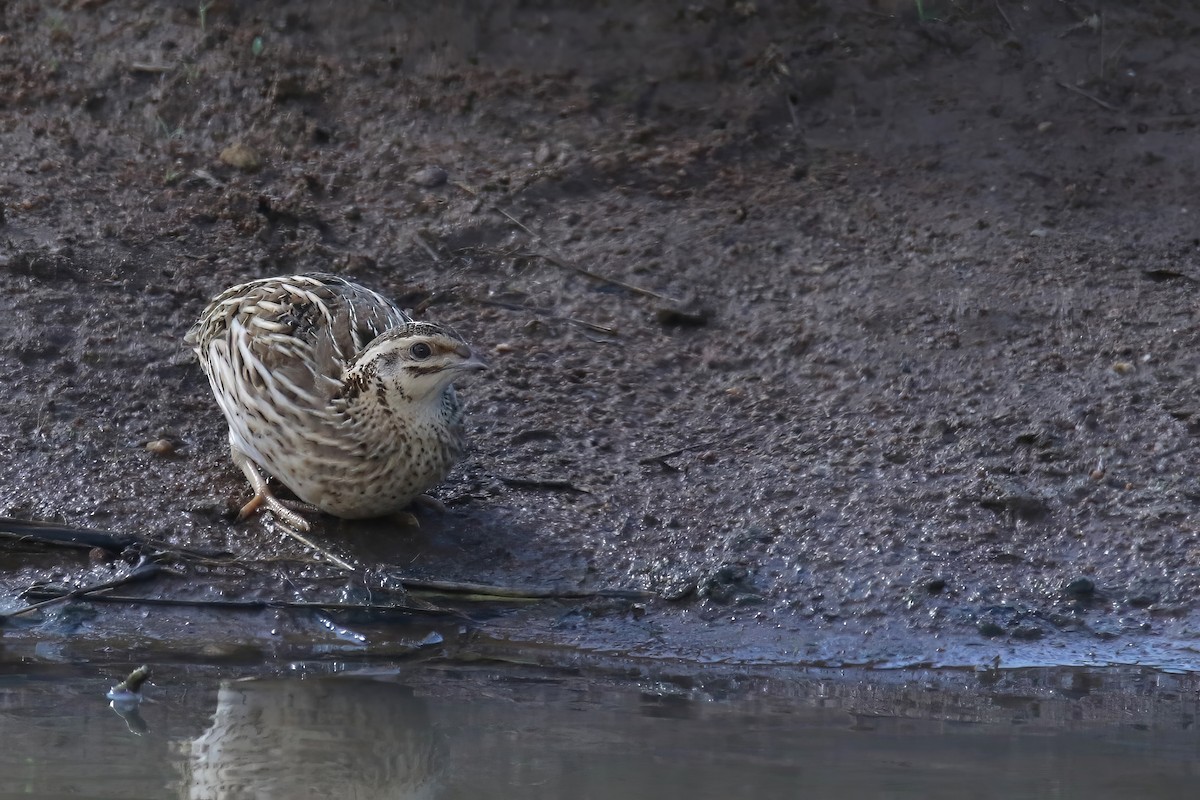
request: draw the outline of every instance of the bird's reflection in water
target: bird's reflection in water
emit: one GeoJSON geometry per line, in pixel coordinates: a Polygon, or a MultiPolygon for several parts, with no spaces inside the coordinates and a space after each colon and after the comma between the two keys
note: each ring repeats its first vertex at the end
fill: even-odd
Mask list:
{"type": "Polygon", "coordinates": [[[212,726],[198,738],[183,744],[183,774],[179,795],[190,800],[255,800],[353,797],[363,800],[433,797],[442,745],[430,726],[426,704],[407,687],[366,679],[324,679],[255,680],[222,684],[212,726]]]}

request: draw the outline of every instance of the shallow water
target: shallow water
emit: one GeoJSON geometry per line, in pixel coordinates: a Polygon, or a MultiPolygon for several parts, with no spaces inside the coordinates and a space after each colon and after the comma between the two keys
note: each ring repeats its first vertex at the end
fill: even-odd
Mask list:
{"type": "Polygon", "coordinates": [[[235,679],[196,667],[160,667],[132,724],[108,708],[104,692],[120,679],[120,670],[57,668],[13,669],[0,676],[0,798],[117,797],[246,798],[707,798],[758,797],[854,798],[1193,797],[1200,770],[1196,682],[1192,677],[1128,671],[840,672],[807,670],[663,676],[638,668],[627,673],[439,663],[354,674],[294,665],[273,678],[235,679]]]}

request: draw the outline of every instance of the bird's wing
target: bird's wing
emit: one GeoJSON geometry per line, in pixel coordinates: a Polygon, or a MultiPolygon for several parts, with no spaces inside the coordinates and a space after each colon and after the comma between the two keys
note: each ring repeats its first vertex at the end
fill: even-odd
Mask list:
{"type": "Polygon", "coordinates": [[[228,389],[240,382],[240,393],[268,395],[277,408],[320,408],[341,389],[344,373],[365,346],[384,331],[410,322],[409,318],[382,295],[336,276],[315,274],[257,280],[231,288],[212,301],[188,336],[211,375],[215,369],[225,373],[222,383],[228,389]]]}

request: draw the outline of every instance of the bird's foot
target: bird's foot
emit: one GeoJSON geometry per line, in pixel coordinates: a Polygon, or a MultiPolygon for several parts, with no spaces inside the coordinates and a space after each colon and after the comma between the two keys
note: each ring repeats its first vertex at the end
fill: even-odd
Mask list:
{"type": "MultiPolygon", "coordinates": [[[[238,520],[243,521],[248,518],[264,505],[284,524],[299,531],[308,531],[311,527],[307,520],[275,497],[269,488],[266,477],[251,458],[231,443],[231,455],[234,462],[244,473],[254,489],[255,494],[239,511],[238,520]]],[[[307,504],[299,503],[298,506],[306,511],[314,512],[319,510],[307,504]]]]}
{"type": "MultiPolygon", "coordinates": [[[[260,507],[264,506],[286,525],[301,531],[310,531],[311,525],[306,519],[268,491],[259,491],[239,511],[237,519],[242,522],[253,515],[260,507]]],[[[306,504],[298,503],[296,505],[308,511],[316,511],[315,507],[306,504]]]]}

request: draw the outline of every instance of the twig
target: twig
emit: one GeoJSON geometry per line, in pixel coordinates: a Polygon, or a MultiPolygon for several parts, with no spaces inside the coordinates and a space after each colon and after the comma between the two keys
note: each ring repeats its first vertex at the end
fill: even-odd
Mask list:
{"type": "Polygon", "coordinates": [[[142,62],[131,62],[129,66],[130,71],[157,74],[167,73],[175,69],[174,65],[161,65],[142,62]]]}
{"type": "Polygon", "coordinates": [[[153,537],[145,537],[133,534],[118,534],[94,529],[74,527],[57,523],[7,518],[0,518],[0,539],[9,539],[21,542],[35,542],[43,545],[82,549],[101,549],[118,556],[132,547],[141,547],[144,553],[151,552],[160,555],[170,555],[186,559],[211,561],[228,559],[232,554],[222,550],[206,550],[174,547],[153,537]]]}
{"type": "Polygon", "coordinates": [[[401,578],[405,588],[410,591],[428,592],[441,594],[472,595],[485,598],[499,598],[519,600],[563,599],[577,599],[595,597],[621,599],[650,599],[656,597],[653,593],[640,590],[605,589],[588,591],[571,589],[506,587],[454,581],[401,578]]]}
{"type": "MultiPolygon", "coordinates": [[[[546,251],[534,254],[563,269],[572,271],[596,281],[621,288],[631,292],[669,302],[677,302],[660,293],[600,274],[572,263],[545,242],[545,238],[532,230],[508,211],[493,203],[488,202],[488,208],[506,218],[511,223],[541,246],[546,251]]],[[[464,183],[456,181],[454,185],[475,198],[482,200],[478,192],[464,183]]]]}
{"type": "Polygon", "coordinates": [[[1015,37],[1017,33],[1010,19],[999,2],[999,0],[994,0],[994,4],[997,11],[1008,27],[1015,37]]]}
{"type": "Polygon", "coordinates": [[[1077,94],[1087,99],[1108,110],[1115,112],[1120,112],[1119,108],[1090,93],[1078,87],[1070,85],[1061,81],[1056,81],[1056,84],[1062,88],[1077,94]]]}
{"type": "Polygon", "coordinates": [[[442,263],[442,259],[434,249],[424,238],[420,233],[414,233],[411,237],[414,243],[424,249],[433,261],[438,264],[442,263]]]}
{"type": "Polygon", "coordinates": [[[302,533],[285,524],[279,525],[286,534],[328,560],[332,564],[340,568],[350,572],[357,572],[358,568],[349,562],[339,557],[330,551],[321,547],[302,533]]]}
{"type": "Polygon", "coordinates": [[[620,335],[617,329],[575,318],[558,315],[548,309],[522,304],[478,298],[474,298],[476,302],[482,305],[487,305],[515,311],[527,311],[547,318],[565,322],[596,332],[613,336],[620,335]]]}
{"type": "Polygon", "coordinates": [[[661,464],[668,459],[676,457],[690,451],[705,449],[733,438],[748,429],[751,425],[744,425],[729,433],[708,441],[684,446],[665,453],[649,456],[639,459],[639,464],[650,464],[657,463],[661,464]]]}
{"type": "MultiPolygon", "coordinates": [[[[593,271],[566,261],[563,257],[547,247],[547,252],[538,252],[533,254],[559,267],[570,270],[596,281],[618,287],[628,291],[668,302],[677,302],[666,295],[597,273],[593,271]]],[[[536,236],[510,214],[498,208],[493,207],[531,235],[536,236]]],[[[537,241],[541,241],[539,236],[537,241]]]]}
{"type": "Polygon", "coordinates": [[[0,538],[36,542],[41,544],[84,549],[99,548],[118,555],[131,546],[139,542],[139,538],[129,535],[120,535],[93,529],[72,527],[55,523],[7,518],[0,518],[0,538]]]}
{"type": "MultiPolygon", "coordinates": [[[[415,605],[392,603],[381,605],[358,603],[335,603],[281,600],[226,600],[145,597],[105,594],[82,598],[92,601],[143,605],[206,608],[213,608],[227,610],[260,610],[267,609],[312,610],[332,612],[352,611],[378,613],[394,612],[436,614],[459,614],[455,610],[442,608],[431,604],[415,605]]],[[[71,594],[57,594],[47,589],[34,589],[25,593],[31,597],[47,597],[40,605],[68,598],[71,594]]]]}
{"type": "MultiPolygon", "coordinates": [[[[37,606],[76,597],[101,602],[164,606],[249,610],[275,609],[381,613],[392,612],[439,614],[456,614],[460,612],[431,604],[413,605],[402,603],[382,604],[279,600],[227,600],[143,597],[109,594],[89,595],[90,589],[80,594],[76,592],[62,593],[47,589],[29,589],[26,596],[47,598],[37,606]]],[[[466,582],[411,579],[404,578],[403,582],[406,590],[414,594],[429,594],[471,596],[485,600],[526,600],[603,598],[641,600],[652,599],[657,595],[639,590],[598,590],[590,591],[565,589],[504,587],[466,582]]],[[[31,606],[14,613],[23,613],[36,607],[31,606]]]]}
{"type": "Polygon", "coordinates": [[[140,565],[123,577],[90,586],[51,595],[44,594],[45,590],[30,589],[24,593],[29,597],[43,596],[49,598],[0,616],[0,621],[28,613],[46,606],[65,600],[83,598],[105,590],[155,577],[161,572],[161,568],[157,563],[147,562],[140,565]]]}
{"type": "Polygon", "coordinates": [[[588,490],[580,488],[565,479],[542,479],[501,476],[497,476],[498,480],[507,485],[522,488],[537,488],[566,491],[583,494],[591,494],[588,490]]]}

